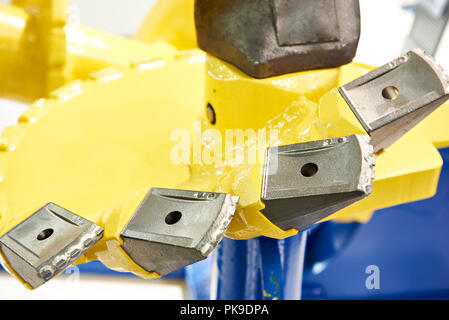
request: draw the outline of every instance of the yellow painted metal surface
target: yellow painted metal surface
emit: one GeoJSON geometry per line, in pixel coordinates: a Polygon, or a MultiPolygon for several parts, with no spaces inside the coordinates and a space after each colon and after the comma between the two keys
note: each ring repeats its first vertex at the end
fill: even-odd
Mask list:
{"type": "Polygon", "coordinates": [[[120,248],[121,239],[119,235],[149,188],[157,186],[174,187],[186,181],[190,175],[188,166],[172,164],[169,159],[171,149],[170,135],[173,130],[183,128],[188,130],[201,111],[203,96],[204,70],[204,54],[198,51],[185,52],[150,61],[136,62],[127,67],[116,67],[93,74],[88,80],[73,82],[54,92],[48,98],[36,101],[25,114],[20,117],[18,125],[5,130],[1,137],[0,160],[0,235],[4,233],[49,201],[54,202],[96,223],[105,229],[105,236],[79,263],[97,258],[110,268],[121,271],[131,271],[142,277],[156,276],[144,271],[134,264],[120,248]]]}
{"type": "Polygon", "coordinates": [[[179,49],[190,49],[197,48],[196,35],[194,17],[194,0],[158,0],[134,37],[139,40],[153,43],[158,42],[170,43],[179,49]]]}
{"type": "MultiPolygon", "coordinates": [[[[98,259],[112,269],[132,272],[146,278],[156,277],[133,263],[120,247],[121,240],[119,234],[150,187],[180,188],[231,193],[240,196],[240,204],[226,236],[238,239],[246,239],[263,235],[275,238],[282,238],[296,234],[296,230],[280,230],[260,213],[264,206],[260,199],[264,153],[268,146],[288,144],[365,132],[337,91],[337,87],[371,70],[370,66],[354,63],[339,68],[311,71],[258,80],[249,77],[230,65],[197,50],[179,51],[169,44],[150,44],[114,36],[76,25],[66,25],[65,71],[64,82],[72,80],[61,88],[48,94],[44,92],[49,88],[32,75],[35,69],[27,69],[22,64],[27,55],[22,44],[33,15],[22,7],[0,6],[0,31],[4,26],[8,32],[0,33],[6,44],[0,56],[0,66],[5,67],[7,85],[0,81],[0,94],[22,98],[46,97],[34,102],[28,111],[21,116],[17,125],[6,129],[0,137],[0,236],[46,203],[51,201],[96,223],[105,229],[105,237],[78,262],[98,259]],[[213,125],[208,122],[205,111],[208,104],[214,108],[217,122],[213,125]]],[[[436,191],[442,161],[435,146],[441,147],[449,145],[449,135],[445,125],[449,119],[448,106],[443,107],[378,157],[373,192],[371,196],[329,217],[341,221],[367,221],[374,210],[432,196],[436,191]]],[[[174,1],[158,4],[160,20],[178,8],[174,1]]],[[[145,27],[164,38],[161,27],[168,21],[145,27]]],[[[178,40],[168,41],[180,47],[184,36],[180,35],[178,40]]]]}
{"type": "Polygon", "coordinates": [[[444,148],[449,146],[449,131],[448,127],[449,111],[449,103],[442,106],[425,119],[425,120],[417,126],[422,129],[422,130],[430,141],[432,141],[435,146],[439,148],[444,148]]]}
{"type": "MultiPolygon", "coordinates": [[[[110,34],[75,24],[68,24],[61,28],[64,22],[61,18],[55,22],[56,27],[52,29],[48,23],[43,28],[36,26],[47,21],[46,5],[42,10],[36,10],[37,5],[27,6],[27,1],[18,1],[16,6],[0,4],[0,67],[2,71],[0,75],[0,96],[25,101],[30,101],[43,97],[47,97],[50,92],[65,83],[77,79],[87,79],[92,72],[113,66],[127,66],[134,61],[162,57],[168,54],[173,54],[176,50],[173,46],[166,43],[150,44],[110,34]],[[46,33],[53,33],[51,37],[46,33]]],[[[34,3],[54,4],[58,12],[65,11],[55,4],[60,2],[30,1],[34,3]]]]}
{"type": "Polygon", "coordinates": [[[136,61],[149,60],[172,55],[176,52],[176,48],[171,45],[166,43],[150,44],[107,33],[83,26],[70,23],[67,27],[68,62],[70,66],[70,80],[79,79],[87,79],[92,72],[113,66],[121,66],[125,67],[136,61]]]}
{"type": "Polygon", "coordinates": [[[20,69],[13,71],[16,73],[25,73],[30,81],[25,86],[23,82],[21,90],[27,91],[36,95],[42,96],[64,84],[67,76],[67,59],[65,26],[67,21],[69,0],[12,0],[11,4],[23,9],[28,16],[26,20],[26,25],[21,38],[20,49],[21,53],[17,58],[21,61],[14,65],[20,69]]]}

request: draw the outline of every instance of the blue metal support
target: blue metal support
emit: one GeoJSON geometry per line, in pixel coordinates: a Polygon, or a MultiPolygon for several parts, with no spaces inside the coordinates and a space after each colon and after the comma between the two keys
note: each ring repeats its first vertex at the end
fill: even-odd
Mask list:
{"type": "Polygon", "coordinates": [[[263,299],[299,299],[301,294],[302,270],[303,265],[306,239],[306,232],[284,240],[276,240],[263,237],[244,241],[224,239],[221,243],[213,258],[208,259],[204,262],[190,266],[186,268],[186,280],[191,299],[240,299],[244,300],[263,299]],[[205,280],[208,276],[212,280],[208,282],[205,280]]]}
{"type": "Polygon", "coordinates": [[[300,297],[306,237],[306,232],[284,240],[276,240],[263,237],[244,241],[225,239],[217,250],[217,266],[218,272],[215,276],[217,277],[217,299],[296,299],[300,297]]]}
{"type": "Polygon", "coordinates": [[[345,249],[352,241],[358,230],[362,225],[358,223],[350,223],[344,224],[332,222],[331,221],[314,225],[310,230],[307,242],[304,272],[305,276],[308,276],[310,272],[317,273],[324,269],[329,261],[345,249]]]}
{"type": "Polygon", "coordinates": [[[218,273],[212,275],[218,278],[211,281],[216,281],[217,285],[216,299],[263,299],[261,280],[261,261],[259,239],[253,239],[245,241],[237,241],[229,239],[224,239],[218,248],[216,260],[218,273]]]}

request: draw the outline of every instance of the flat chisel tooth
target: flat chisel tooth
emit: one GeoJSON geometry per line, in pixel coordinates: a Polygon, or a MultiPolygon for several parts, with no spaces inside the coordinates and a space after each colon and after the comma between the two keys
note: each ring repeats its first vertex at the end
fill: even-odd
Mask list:
{"type": "Polygon", "coordinates": [[[208,256],[222,239],[234,215],[238,202],[238,197],[222,193],[205,192],[169,189],[153,188],[149,192],[124,229],[121,234],[123,241],[122,247],[132,260],[147,271],[165,275],[171,272],[204,259],[208,256]]]}
{"type": "Polygon", "coordinates": [[[340,92],[366,131],[372,138],[372,143],[376,153],[387,148],[429,115],[441,105],[448,100],[449,96],[448,76],[438,64],[429,56],[419,49],[415,49],[383,66],[378,68],[355,80],[341,87],[340,92]]]}
{"type": "Polygon", "coordinates": [[[98,242],[103,236],[103,229],[92,222],[65,209],[53,203],[49,203],[3,235],[0,239],[0,251],[5,267],[33,289],[40,286],[62,272],[98,242]]]}
{"type": "Polygon", "coordinates": [[[269,220],[284,230],[293,229],[302,230],[323,219],[341,209],[368,196],[372,190],[372,181],[374,177],[373,167],[375,163],[372,146],[368,135],[354,135],[350,136],[270,148],[266,152],[262,192],[262,200],[266,205],[262,211],[269,220]]]}

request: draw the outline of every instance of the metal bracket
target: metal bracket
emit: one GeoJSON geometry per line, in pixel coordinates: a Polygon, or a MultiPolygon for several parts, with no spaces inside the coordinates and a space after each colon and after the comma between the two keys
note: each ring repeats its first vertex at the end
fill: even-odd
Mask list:
{"type": "Polygon", "coordinates": [[[103,229],[92,222],[81,217],[53,203],[49,203],[0,238],[0,246],[1,256],[5,259],[4,266],[18,276],[33,288],[37,288],[63,271],[101,239],[103,235],[103,229]]]}
{"type": "Polygon", "coordinates": [[[273,223],[285,230],[292,229],[302,230],[347,206],[366,197],[371,193],[374,174],[375,157],[367,135],[353,135],[350,136],[270,148],[266,152],[262,191],[262,200],[265,204],[263,214],[273,223]]]}
{"type": "Polygon", "coordinates": [[[132,260],[147,271],[164,275],[183,267],[204,259],[211,253],[223,236],[230,223],[236,209],[239,198],[228,194],[206,192],[153,188],[148,193],[121,234],[123,241],[122,247],[132,260]]]}
{"type": "Polygon", "coordinates": [[[422,50],[416,49],[392,61],[341,87],[340,92],[371,138],[375,153],[391,145],[441,105],[449,99],[448,77],[440,66],[430,57],[424,54],[422,50]]]}

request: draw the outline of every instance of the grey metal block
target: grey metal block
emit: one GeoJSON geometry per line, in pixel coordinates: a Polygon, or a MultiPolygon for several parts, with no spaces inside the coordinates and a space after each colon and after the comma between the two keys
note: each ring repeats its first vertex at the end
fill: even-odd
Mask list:
{"type": "Polygon", "coordinates": [[[238,198],[229,194],[167,189],[153,188],[147,195],[121,234],[123,241],[123,248],[133,261],[147,271],[164,275],[183,267],[204,259],[211,253],[223,236],[232,219],[238,202],[238,198]]]}
{"type": "Polygon", "coordinates": [[[376,152],[388,147],[449,99],[449,92],[448,77],[440,66],[430,57],[424,54],[422,50],[416,49],[392,61],[341,87],[340,92],[360,122],[372,139],[372,143],[376,152]]]}
{"type": "Polygon", "coordinates": [[[270,148],[267,150],[264,171],[262,193],[262,201],[266,204],[262,212],[269,220],[284,230],[293,229],[302,230],[323,219],[341,209],[368,196],[372,189],[372,182],[374,174],[375,157],[367,135],[354,135],[350,136],[270,148]]]}
{"type": "Polygon", "coordinates": [[[48,281],[63,271],[101,239],[103,235],[103,229],[92,222],[52,203],[49,203],[5,234],[0,239],[0,250],[6,263],[5,267],[10,268],[25,282],[29,284],[32,288],[36,288],[48,281]]]}
{"type": "Polygon", "coordinates": [[[358,0],[195,0],[195,16],[198,44],[201,49],[230,63],[253,77],[262,78],[313,69],[337,67],[350,62],[355,55],[360,35],[360,10],[358,0]]]}

